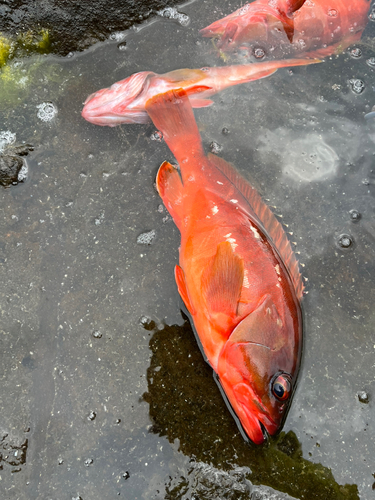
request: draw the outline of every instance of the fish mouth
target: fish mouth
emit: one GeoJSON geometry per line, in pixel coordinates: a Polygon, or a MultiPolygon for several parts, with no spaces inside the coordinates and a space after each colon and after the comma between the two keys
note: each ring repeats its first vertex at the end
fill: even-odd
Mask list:
{"type": "MultiPolygon", "coordinates": [[[[270,432],[262,421],[262,416],[264,416],[267,421],[271,420],[268,414],[255,415],[247,406],[248,405],[241,404],[242,409],[247,417],[247,421],[245,426],[241,421],[241,425],[244,431],[247,435],[254,443],[258,445],[266,443],[269,441],[270,436],[274,432],[270,432]]],[[[275,427],[276,430],[278,428],[273,421],[271,427],[275,427]]]]}
{"type": "Polygon", "coordinates": [[[242,416],[237,414],[224,389],[218,375],[214,371],[213,375],[214,379],[229,410],[244,440],[249,443],[252,442],[258,445],[268,442],[270,435],[277,431],[277,426],[268,414],[268,413],[265,407],[255,399],[258,402],[250,409],[244,401],[237,397],[234,387],[234,393],[239,404],[242,416]],[[271,423],[271,427],[275,428],[275,432],[269,432],[262,420],[267,420],[267,423],[271,423]],[[261,420],[262,416],[265,417],[261,420]]]}

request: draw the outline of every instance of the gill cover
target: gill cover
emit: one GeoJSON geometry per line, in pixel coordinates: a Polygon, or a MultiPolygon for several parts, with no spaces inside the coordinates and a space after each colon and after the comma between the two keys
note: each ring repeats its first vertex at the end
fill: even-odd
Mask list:
{"type": "Polygon", "coordinates": [[[262,299],[257,309],[244,318],[233,331],[220,354],[218,364],[218,374],[221,385],[227,396],[231,406],[238,417],[245,432],[254,443],[260,444],[265,440],[264,429],[269,435],[274,435],[280,427],[285,416],[293,391],[293,385],[297,377],[299,355],[296,351],[294,343],[289,341],[286,330],[291,326],[286,324],[282,312],[278,311],[269,294],[262,299]]]}

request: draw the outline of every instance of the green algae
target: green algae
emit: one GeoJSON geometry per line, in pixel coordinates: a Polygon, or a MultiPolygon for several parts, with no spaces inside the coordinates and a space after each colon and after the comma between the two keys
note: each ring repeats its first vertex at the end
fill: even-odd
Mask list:
{"type": "MultiPolygon", "coordinates": [[[[51,46],[49,32],[43,29],[37,32],[28,31],[28,32],[19,34],[17,38],[10,38],[0,33],[0,104],[3,108],[15,107],[24,101],[28,95],[32,84],[38,74],[43,61],[38,57],[29,64],[25,64],[29,56],[36,54],[39,55],[49,54],[51,46]]],[[[56,68],[48,68],[44,77],[49,78],[53,81],[56,80],[56,68]]]]}
{"type": "Polygon", "coordinates": [[[56,96],[63,91],[62,81],[63,83],[62,69],[61,65],[55,63],[51,64],[46,62],[43,56],[34,56],[31,58],[14,60],[9,62],[0,69],[0,105],[3,110],[9,109],[13,109],[22,104],[28,97],[31,91],[37,86],[49,84],[55,84],[54,89],[56,96]]]}
{"type": "Polygon", "coordinates": [[[37,32],[32,31],[28,31],[24,33],[20,33],[16,38],[8,37],[0,33],[0,68],[6,65],[10,61],[15,58],[21,58],[35,53],[42,54],[46,54],[50,52],[51,48],[50,36],[48,30],[42,29],[37,32]]]}
{"type": "MultiPolygon", "coordinates": [[[[220,470],[234,471],[236,467],[250,468],[246,476],[252,484],[269,486],[299,499],[318,500],[359,500],[357,485],[340,485],[336,482],[330,469],[303,458],[301,446],[294,432],[282,433],[264,446],[255,446],[244,441],[221,396],[212,376],[212,370],[204,361],[196,343],[190,324],[186,321],[183,326],[165,326],[161,331],[156,331],[150,341],[150,348],[153,354],[147,375],[148,381],[148,392],[143,396],[150,406],[149,412],[153,423],[152,432],[166,437],[172,443],[179,439],[179,450],[187,456],[212,465],[220,470]]],[[[187,473],[168,493],[171,500],[180,499],[186,491],[189,478],[187,473]]],[[[201,500],[205,500],[205,496],[198,495],[201,500]]]]}
{"type": "Polygon", "coordinates": [[[1,67],[6,64],[6,63],[9,59],[12,52],[12,45],[10,41],[6,38],[2,36],[0,36],[0,67],[1,67]]]}

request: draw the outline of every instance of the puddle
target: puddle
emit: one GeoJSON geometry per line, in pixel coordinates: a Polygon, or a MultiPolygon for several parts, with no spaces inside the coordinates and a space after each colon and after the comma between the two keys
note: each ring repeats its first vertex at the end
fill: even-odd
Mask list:
{"type": "Polygon", "coordinates": [[[84,121],[80,114],[85,97],[138,71],[148,70],[162,73],[183,67],[196,68],[221,64],[210,40],[200,38],[197,30],[228,13],[228,4],[221,2],[193,2],[142,27],[68,58],[40,56],[13,62],[0,77],[0,146],[32,144],[35,150],[27,156],[28,173],[22,183],[1,190],[0,289],[1,337],[0,371],[2,408],[0,430],[8,443],[21,449],[27,438],[27,452],[17,474],[8,459],[0,461],[3,498],[31,499],[114,498],[148,499],[239,498],[261,499],[306,498],[367,499],[373,495],[375,442],[374,393],[374,281],[375,271],[374,180],[375,120],[365,119],[375,103],[374,80],[374,23],[369,22],[360,48],[362,57],[353,57],[349,50],[318,65],[280,70],[269,78],[232,88],[213,97],[214,106],[194,111],[205,147],[234,164],[258,189],[286,225],[299,254],[308,293],[304,299],[305,329],[304,358],[298,386],[280,441],[273,441],[268,449],[245,446],[182,317],[173,274],[180,236],[154,188],[155,175],[162,161],[174,159],[152,124],[98,127],[84,121]],[[365,83],[360,94],[353,91],[354,79],[365,83]]]}

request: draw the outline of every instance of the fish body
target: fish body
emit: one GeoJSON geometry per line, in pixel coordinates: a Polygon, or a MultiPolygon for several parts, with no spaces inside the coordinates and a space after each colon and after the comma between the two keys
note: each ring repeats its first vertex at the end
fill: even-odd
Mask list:
{"type": "Polygon", "coordinates": [[[281,426],[292,396],[300,363],[302,340],[302,318],[300,304],[303,287],[296,260],[286,236],[280,224],[254,188],[228,163],[214,155],[205,155],[189,99],[185,91],[181,89],[155,96],[147,102],[146,109],[155,125],[159,129],[179,164],[179,169],[164,161],[157,175],[157,189],[181,233],[181,243],[179,251],[179,264],[175,269],[175,276],[179,292],[190,314],[206,358],[217,375],[221,386],[246,435],[256,444],[262,444],[267,433],[273,436],[281,426]]]}
{"type": "Polygon", "coordinates": [[[318,60],[307,60],[293,59],[292,60],[274,61],[249,64],[197,69],[181,69],[160,75],[147,71],[136,73],[125,79],[114,84],[109,88],[102,89],[87,98],[81,115],[88,121],[98,125],[114,126],[126,123],[146,123],[150,120],[145,108],[146,102],[155,95],[174,89],[183,88],[189,97],[192,107],[197,108],[208,106],[214,103],[209,98],[218,92],[232,86],[266,77],[270,75],[282,67],[304,65],[319,62],[318,60]]]}
{"type": "Polygon", "coordinates": [[[259,45],[269,52],[273,52],[280,47],[285,54],[315,57],[325,57],[342,51],[353,43],[359,41],[367,22],[367,16],[370,6],[370,0],[316,0],[296,1],[290,0],[288,4],[285,0],[256,0],[245,5],[231,14],[215,22],[199,32],[205,37],[213,37],[218,38],[217,46],[223,53],[229,53],[241,48],[249,50],[259,45]]]}

